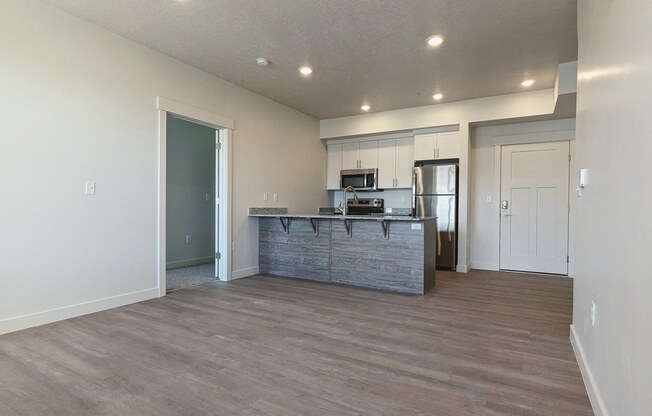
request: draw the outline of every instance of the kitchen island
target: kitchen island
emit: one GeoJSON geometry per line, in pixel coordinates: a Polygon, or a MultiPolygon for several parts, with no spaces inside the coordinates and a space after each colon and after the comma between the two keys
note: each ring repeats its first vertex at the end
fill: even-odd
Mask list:
{"type": "Polygon", "coordinates": [[[435,259],[436,217],[414,218],[409,216],[329,215],[288,214],[282,209],[261,209],[251,208],[248,216],[259,218],[259,268],[261,274],[265,274],[313,280],[391,291],[423,295],[435,285],[435,259]]]}

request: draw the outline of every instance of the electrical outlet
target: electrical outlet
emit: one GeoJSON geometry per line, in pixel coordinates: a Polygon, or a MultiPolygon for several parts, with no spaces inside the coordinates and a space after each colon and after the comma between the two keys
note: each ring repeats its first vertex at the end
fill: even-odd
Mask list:
{"type": "Polygon", "coordinates": [[[207,202],[210,201],[210,193],[206,193],[205,195],[205,199],[207,202]]]}
{"type": "Polygon", "coordinates": [[[232,242],[232,251],[235,252],[236,250],[236,243],[234,242],[232,242]]]}
{"type": "Polygon", "coordinates": [[[597,323],[596,309],[596,305],[594,301],[591,301],[590,312],[591,327],[595,327],[597,323]]]}
{"type": "Polygon", "coordinates": [[[185,239],[186,243],[186,244],[190,244],[192,241],[192,237],[191,235],[187,235],[185,239]]]}
{"type": "Polygon", "coordinates": [[[406,198],[403,194],[403,196],[401,196],[401,202],[404,203],[406,202],[406,198]]]}
{"type": "Polygon", "coordinates": [[[85,184],[85,194],[88,195],[95,195],[96,184],[95,181],[86,181],[85,184]]]}
{"type": "Polygon", "coordinates": [[[274,202],[277,202],[278,200],[278,195],[279,194],[275,193],[274,192],[273,197],[274,202]]]}
{"type": "Polygon", "coordinates": [[[263,199],[264,201],[268,201],[268,196],[267,192],[264,192],[263,195],[263,199]]]}
{"type": "Polygon", "coordinates": [[[491,195],[487,195],[486,197],[486,201],[487,203],[491,203],[492,201],[492,197],[491,195]]]}

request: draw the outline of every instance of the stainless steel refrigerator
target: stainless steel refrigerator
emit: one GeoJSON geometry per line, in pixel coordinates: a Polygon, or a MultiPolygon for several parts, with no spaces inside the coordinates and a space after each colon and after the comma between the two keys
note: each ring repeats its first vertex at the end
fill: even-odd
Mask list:
{"type": "Polygon", "coordinates": [[[436,250],[436,265],[437,269],[455,270],[457,261],[457,222],[458,200],[458,164],[447,162],[443,164],[436,164],[436,162],[418,162],[413,172],[413,215],[420,217],[437,217],[436,250]]]}

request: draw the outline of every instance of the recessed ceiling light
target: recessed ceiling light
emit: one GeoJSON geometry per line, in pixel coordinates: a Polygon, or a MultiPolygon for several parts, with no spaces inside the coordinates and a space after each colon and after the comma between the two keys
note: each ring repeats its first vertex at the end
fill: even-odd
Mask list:
{"type": "Polygon", "coordinates": [[[440,93],[436,93],[438,94],[435,94],[431,97],[435,100],[441,100],[443,97],[444,96],[440,93]]]}
{"type": "Polygon", "coordinates": [[[361,110],[365,111],[369,111],[370,110],[370,106],[367,104],[365,104],[361,106],[361,110]]]}
{"type": "Polygon", "coordinates": [[[307,66],[303,66],[299,68],[299,72],[303,75],[307,76],[312,74],[313,72],[312,68],[307,66]]]}
{"type": "Polygon", "coordinates": [[[534,80],[525,80],[520,84],[524,87],[529,87],[533,85],[534,84],[534,80]]]}
{"type": "Polygon", "coordinates": [[[428,45],[435,47],[440,46],[443,42],[443,37],[439,36],[440,35],[436,35],[428,38],[427,41],[428,45]]]}
{"type": "Polygon", "coordinates": [[[256,62],[258,66],[265,67],[269,65],[270,63],[268,59],[263,57],[261,57],[256,59],[256,62]]]}

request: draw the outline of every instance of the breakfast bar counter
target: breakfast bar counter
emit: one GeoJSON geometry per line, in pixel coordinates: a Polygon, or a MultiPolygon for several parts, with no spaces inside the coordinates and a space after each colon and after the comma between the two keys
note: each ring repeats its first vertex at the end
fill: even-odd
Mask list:
{"type": "Polygon", "coordinates": [[[248,215],[259,220],[259,266],[261,274],[307,279],[391,291],[423,295],[435,285],[435,259],[436,217],[414,218],[409,216],[329,215],[289,214],[281,209],[252,209],[248,215]]]}

